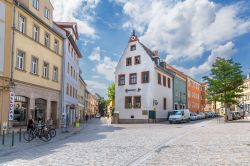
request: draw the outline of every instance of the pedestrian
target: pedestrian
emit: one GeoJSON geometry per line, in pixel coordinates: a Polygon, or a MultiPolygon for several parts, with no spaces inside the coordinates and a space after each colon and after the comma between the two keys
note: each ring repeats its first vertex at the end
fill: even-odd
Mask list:
{"type": "Polygon", "coordinates": [[[27,131],[35,129],[34,128],[34,122],[32,118],[30,118],[28,122],[27,129],[27,131]]]}

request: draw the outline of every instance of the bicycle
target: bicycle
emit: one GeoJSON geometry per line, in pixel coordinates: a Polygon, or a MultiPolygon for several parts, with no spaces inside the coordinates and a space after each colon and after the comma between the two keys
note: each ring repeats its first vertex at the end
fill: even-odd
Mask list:
{"type": "Polygon", "coordinates": [[[29,142],[36,138],[37,137],[41,140],[45,142],[47,142],[51,140],[52,138],[52,137],[47,127],[45,126],[47,125],[40,125],[42,126],[36,125],[35,126],[33,129],[30,129],[24,132],[23,134],[23,138],[28,142],[29,142]]]}

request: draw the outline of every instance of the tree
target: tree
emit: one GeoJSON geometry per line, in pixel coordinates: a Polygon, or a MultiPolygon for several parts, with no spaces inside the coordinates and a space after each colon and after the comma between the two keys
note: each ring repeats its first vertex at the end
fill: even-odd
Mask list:
{"type": "Polygon", "coordinates": [[[102,117],[103,116],[105,115],[107,111],[107,107],[106,100],[102,97],[98,99],[98,103],[99,111],[102,117]]]}
{"type": "Polygon", "coordinates": [[[230,106],[236,104],[238,105],[239,103],[238,99],[244,95],[242,93],[244,89],[243,82],[244,84],[244,77],[241,70],[241,66],[239,63],[235,63],[232,59],[228,60],[221,58],[217,57],[216,62],[212,65],[211,74],[208,76],[203,77],[203,78],[208,84],[208,90],[207,88],[208,93],[207,98],[211,101],[217,101],[223,103],[226,110],[227,111],[230,106]]]}
{"type": "Polygon", "coordinates": [[[111,83],[108,88],[107,94],[108,98],[108,102],[114,101],[115,99],[115,83],[111,83]]]}

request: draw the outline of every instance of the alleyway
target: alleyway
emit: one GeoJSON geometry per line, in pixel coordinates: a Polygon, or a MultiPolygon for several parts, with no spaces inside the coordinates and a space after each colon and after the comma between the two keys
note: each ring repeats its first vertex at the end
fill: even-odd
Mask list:
{"type": "Polygon", "coordinates": [[[17,149],[8,153],[0,152],[0,165],[56,165],[60,166],[65,165],[109,165],[107,166],[116,165],[237,165],[250,165],[250,160],[249,156],[250,152],[250,130],[249,128],[250,122],[244,121],[229,123],[225,124],[221,121],[217,119],[193,122],[188,124],[177,124],[171,125],[167,123],[155,124],[117,125],[111,125],[107,124],[102,120],[96,119],[83,128],[80,134],[75,134],[60,140],[49,143],[38,144],[32,148],[21,149],[17,149]]]}

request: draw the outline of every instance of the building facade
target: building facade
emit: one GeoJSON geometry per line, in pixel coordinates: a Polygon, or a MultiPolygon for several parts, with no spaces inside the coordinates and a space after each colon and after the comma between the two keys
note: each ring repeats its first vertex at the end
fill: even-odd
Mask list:
{"type": "Polygon", "coordinates": [[[170,71],[174,72],[173,85],[173,109],[175,110],[182,109],[186,109],[187,107],[187,76],[173,67],[169,65],[167,65],[167,69],[172,70],[170,71]]]}
{"type": "Polygon", "coordinates": [[[166,63],[160,61],[157,52],[153,52],[141,43],[133,31],[129,41],[128,45],[120,59],[115,72],[115,113],[119,113],[119,123],[147,123],[152,120],[155,121],[162,121],[167,119],[168,112],[172,110],[173,103],[172,90],[173,86],[172,84],[173,80],[173,76],[170,71],[166,67],[166,63]]]}
{"type": "Polygon", "coordinates": [[[188,109],[192,112],[202,112],[201,105],[202,98],[201,96],[202,92],[202,88],[200,83],[189,77],[187,77],[187,88],[188,94],[187,92],[188,96],[188,109]]]}
{"type": "Polygon", "coordinates": [[[249,73],[246,80],[245,78],[244,85],[246,88],[243,93],[244,95],[243,102],[243,106],[245,111],[250,112],[250,75],[249,73]]]}
{"type": "Polygon", "coordinates": [[[12,30],[12,25],[13,11],[12,13],[13,8],[13,4],[12,0],[0,0],[0,131],[2,132],[3,128],[7,129],[8,121],[9,117],[8,116],[10,104],[10,99],[9,101],[10,95],[9,91],[10,89],[10,83],[11,63],[11,55],[12,57],[11,50],[12,30]]]}
{"type": "Polygon", "coordinates": [[[13,126],[26,125],[29,118],[36,120],[40,118],[45,121],[51,120],[55,126],[59,125],[60,96],[62,75],[63,40],[63,36],[53,29],[53,6],[49,0],[37,1],[39,0],[17,0],[14,4],[14,21],[13,48],[13,71],[14,87],[13,91],[15,94],[14,119],[11,121],[13,126]]]}
{"type": "Polygon", "coordinates": [[[86,88],[87,84],[86,84],[83,79],[79,74],[78,85],[78,109],[79,117],[80,121],[84,121],[85,119],[86,111],[85,100],[86,94],[85,96],[86,88]]]}
{"type": "Polygon", "coordinates": [[[64,32],[64,34],[63,34],[65,38],[63,44],[64,42],[64,48],[63,65],[62,63],[63,68],[62,91],[62,116],[66,121],[68,125],[73,125],[78,117],[77,104],[78,106],[78,83],[80,71],[79,64],[79,60],[82,56],[77,46],[77,42],[79,38],[77,26],[77,24],[73,22],[56,22],[56,25],[60,27],[64,32]]]}

